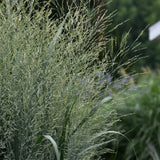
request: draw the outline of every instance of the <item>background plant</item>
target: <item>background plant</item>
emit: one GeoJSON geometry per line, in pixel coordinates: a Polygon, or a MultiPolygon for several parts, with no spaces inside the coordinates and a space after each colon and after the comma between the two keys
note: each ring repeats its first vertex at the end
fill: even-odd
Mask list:
{"type": "Polygon", "coordinates": [[[148,66],[152,68],[152,69],[156,69],[159,65],[159,54],[160,46],[158,41],[152,41],[152,42],[148,40],[148,29],[145,27],[152,25],[158,21],[159,21],[159,16],[160,12],[159,7],[159,0],[152,1],[146,0],[141,1],[137,0],[133,0],[129,1],[125,0],[114,0],[109,4],[111,5],[107,5],[107,9],[112,12],[116,10],[117,11],[117,15],[112,19],[114,19],[112,24],[115,25],[122,23],[127,20],[123,25],[119,26],[119,29],[113,34],[117,37],[118,41],[121,41],[121,37],[122,33],[126,33],[127,32],[131,29],[131,31],[128,37],[128,42],[131,43],[135,40],[140,33],[141,31],[145,29],[144,33],[138,41],[139,42],[140,42],[142,47],[147,48],[142,52],[143,56],[147,56],[147,58],[143,59],[142,58],[132,70],[135,69],[139,71],[140,71],[141,67],[144,66],[148,66]]]}
{"type": "Polygon", "coordinates": [[[144,75],[139,79],[138,84],[135,89],[128,93],[124,93],[124,97],[129,97],[122,100],[122,98],[119,102],[120,105],[117,105],[116,111],[120,117],[118,118],[122,119],[117,123],[117,129],[123,133],[128,139],[128,140],[122,136],[119,136],[119,143],[118,148],[116,154],[117,159],[124,159],[128,160],[133,159],[138,159],[142,160],[151,159],[159,159],[160,139],[160,133],[159,128],[160,118],[159,120],[160,108],[160,100],[159,96],[160,92],[159,80],[159,76],[153,73],[149,73],[151,74],[144,75]]]}

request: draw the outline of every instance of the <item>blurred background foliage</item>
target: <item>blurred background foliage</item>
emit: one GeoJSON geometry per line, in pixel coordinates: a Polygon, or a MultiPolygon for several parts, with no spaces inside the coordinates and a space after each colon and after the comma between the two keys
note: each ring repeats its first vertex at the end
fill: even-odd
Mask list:
{"type": "Polygon", "coordinates": [[[120,26],[118,30],[113,34],[119,38],[117,39],[121,39],[122,32],[123,33],[127,32],[131,29],[129,36],[129,40],[127,40],[131,43],[135,41],[135,40],[141,32],[143,30],[145,31],[138,41],[141,42],[141,46],[145,48],[142,53],[142,56],[147,56],[147,58],[143,59],[140,60],[136,68],[137,69],[139,70],[142,66],[148,66],[154,69],[158,67],[160,67],[160,58],[159,54],[160,50],[160,45],[159,41],[149,41],[148,38],[148,27],[160,20],[160,1],[158,0],[151,1],[149,0],[140,0],[142,1],[136,0],[112,0],[112,1],[108,6],[107,4],[107,9],[111,12],[117,10],[117,14],[113,19],[113,23],[111,24],[118,24],[128,20],[127,22],[120,26]]]}
{"type": "Polygon", "coordinates": [[[134,159],[145,160],[149,159],[154,160],[159,160],[160,158],[159,149],[160,151],[160,127],[159,129],[160,121],[160,85],[159,81],[160,81],[159,73],[151,71],[144,75],[141,75],[136,86],[135,90],[129,90],[122,94],[122,96],[115,96],[115,102],[117,99],[117,105],[115,105],[118,115],[121,120],[116,125],[117,129],[123,133],[124,133],[124,136],[119,135],[119,143],[117,146],[117,151],[114,156],[113,154],[110,159],[112,160],[116,154],[116,159],[121,160],[132,160],[134,159]]]}

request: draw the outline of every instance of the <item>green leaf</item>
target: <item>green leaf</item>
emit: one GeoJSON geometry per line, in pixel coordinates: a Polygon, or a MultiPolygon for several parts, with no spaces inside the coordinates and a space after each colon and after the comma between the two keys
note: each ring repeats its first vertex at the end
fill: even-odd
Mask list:
{"type": "Polygon", "coordinates": [[[52,137],[48,135],[44,135],[45,138],[49,140],[50,140],[51,144],[52,143],[56,154],[57,160],[60,160],[60,155],[58,149],[58,147],[55,141],[52,137]]]}
{"type": "Polygon", "coordinates": [[[46,56],[47,59],[48,57],[51,53],[53,49],[54,48],[58,38],[59,38],[60,35],[62,31],[64,25],[66,21],[67,16],[68,18],[69,13],[68,13],[65,18],[60,25],[60,26],[56,34],[53,39],[51,44],[50,45],[48,52],[46,56]]]}

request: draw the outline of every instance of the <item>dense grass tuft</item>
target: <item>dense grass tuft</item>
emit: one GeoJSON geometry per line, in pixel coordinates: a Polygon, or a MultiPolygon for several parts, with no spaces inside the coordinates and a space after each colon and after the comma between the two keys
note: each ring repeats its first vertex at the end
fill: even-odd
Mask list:
{"type": "MultiPolygon", "coordinates": [[[[105,90],[103,84],[97,84],[97,80],[100,76],[94,76],[100,73],[110,73],[115,57],[108,58],[107,54],[112,53],[111,48],[113,47],[106,48],[112,41],[111,36],[106,36],[103,34],[106,29],[107,22],[110,23],[111,15],[107,16],[101,15],[92,23],[92,17],[85,4],[76,8],[70,8],[66,16],[59,20],[52,21],[49,17],[51,13],[43,8],[39,11],[33,11],[32,2],[26,11],[24,3],[17,3],[15,9],[9,1],[4,1],[7,3],[2,3],[0,7],[0,125],[0,154],[6,159],[26,159],[46,159],[48,160],[57,158],[54,150],[50,143],[43,140],[43,135],[48,135],[52,137],[60,153],[60,160],[67,159],[89,159],[99,154],[97,148],[116,140],[114,136],[115,132],[109,132],[114,121],[111,110],[107,111],[100,115],[99,110],[103,105],[103,103],[110,103],[111,97],[103,99],[108,93],[108,83],[105,83],[105,90]],[[99,60],[99,56],[101,52],[106,52],[106,56],[103,60],[99,60]]],[[[124,54],[121,50],[118,54],[124,54]]]]}

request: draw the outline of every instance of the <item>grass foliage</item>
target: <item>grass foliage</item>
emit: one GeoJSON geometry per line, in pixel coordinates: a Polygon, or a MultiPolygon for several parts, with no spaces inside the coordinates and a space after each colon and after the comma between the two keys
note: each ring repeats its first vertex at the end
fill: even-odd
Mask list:
{"type": "Polygon", "coordinates": [[[99,61],[99,53],[105,50],[105,46],[110,40],[103,36],[106,22],[110,20],[110,16],[106,17],[102,16],[98,18],[93,25],[87,9],[84,5],[77,8],[71,8],[66,16],[59,20],[51,21],[49,18],[50,12],[43,9],[34,12],[32,16],[32,2],[30,7],[26,13],[25,6],[20,2],[15,10],[7,0],[0,7],[0,141],[1,157],[8,159],[24,160],[43,159],[56,159],[56,155],[51,144],[42,138],[43,135],[48,135],[52,137],[59,150],[60,156],[60,160],[67,159],[84,159],[86,160],[98,153],[96,148],[113,141],[113,134],[107,132],[110,128],[113,122],[109,122],[110,116],[110,111],[104,115],[96,114],[98,110],[102,105],[101,100],[105,97],[101,94],[102,85],[96,85],[95,74],[105,71],[111,62],[99,61]],[[104,143],[103,134],[99,133],[105,133],[107,138],[104,143]]]}
{"type": "Polygon", "coordinates": [[[114,52],[114,45],[117,41],[111,37],[111,31],[106,32],[108,26],[111,22],[112,15],[103,14],[97,15],[98,6],[91,11],[87,9],[87,4],[81,2],[77,8],[75,5],[68,7],[68,13],[60,19],[51,20],[50,18],[53,13],[44,6],[39,10],[35,10],[33,1],[27,1],[27,9],[24,1],[17,2],[16,6],[13,1],[5,0],[0,5],[0,159],[30,160],[59,159],[61,160],[68,159],[76,160],[99,159],[104,153],[113,152],[112,148],[108,147],[111,142],[116,142],[118,132],[112,130],[115,121],[112,109],[104,109],[103,104],[112,102],[112,97],[106,97],[109,92],[109,88],[112,86],[110,80],[105,79],[106,74],[111,75],[123,65],[129,65],[131,61],[133,62],[134,58],[122,63],[123,59],[128,51],[136,48],[136,46],[128,46],[126,42],[127,35],[124,36],[118,51],[114,52]],[[119,64],[117,59],[122,59],[119,64]],[[49,143],[46,139],[50,140],[49,143]]]}

